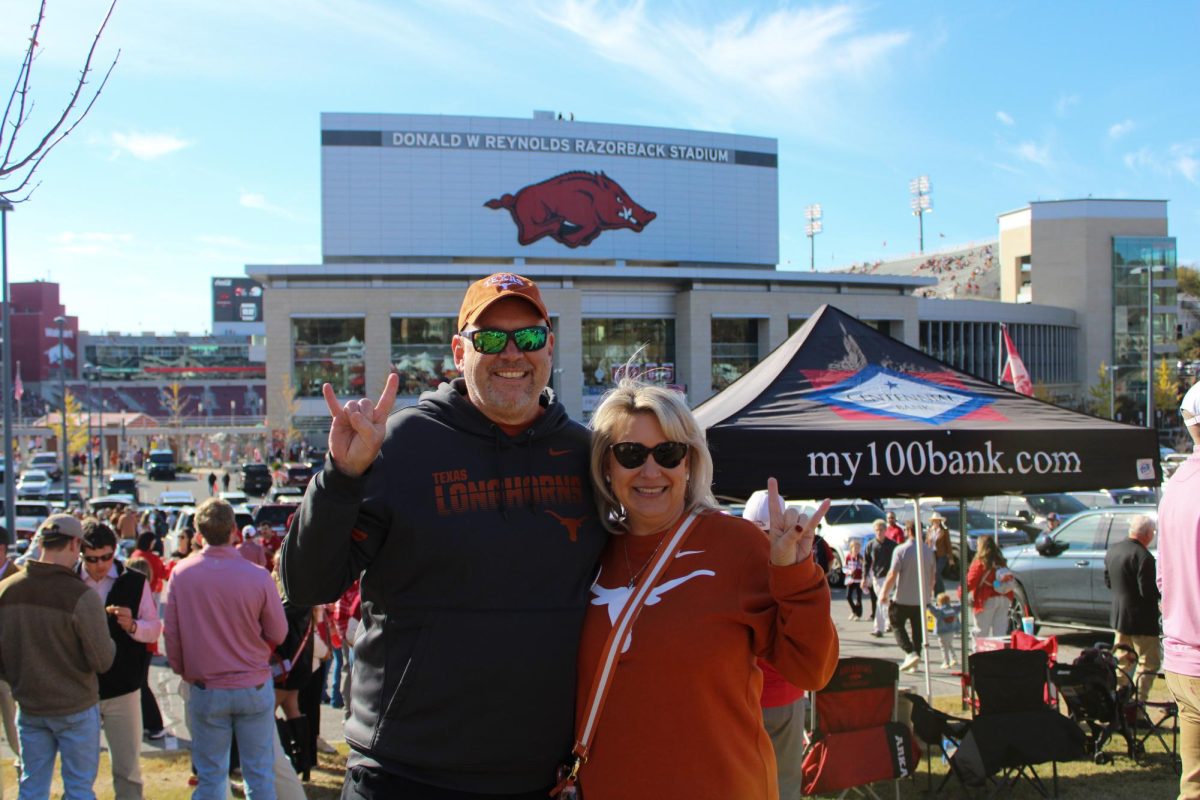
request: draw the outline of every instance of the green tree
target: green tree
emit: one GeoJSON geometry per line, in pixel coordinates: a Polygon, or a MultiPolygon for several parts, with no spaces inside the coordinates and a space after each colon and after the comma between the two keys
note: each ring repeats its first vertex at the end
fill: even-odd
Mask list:
{"type": "Polygon", "coordinates": [[[1180,339],[1178,342],[1180,360],[1190,361],[1200,359],[1200,330],[1180,339]]]}
{"type": "Polygon", "coordinates": [[[1097,382],[1088,388],[1087,408],[1093,415],[1106,418],[1111,418],[1110,407],[1112,400],[1112,378],[1108,365],[1102,361],[1099,366],[1097,382]]]}
{"type": "Polygon", "coordinates": [[[1200,297],[1200,271],[1192,267],[1178,266],[1177,273],[1178,291],[1195,297],[1200,297]]]}

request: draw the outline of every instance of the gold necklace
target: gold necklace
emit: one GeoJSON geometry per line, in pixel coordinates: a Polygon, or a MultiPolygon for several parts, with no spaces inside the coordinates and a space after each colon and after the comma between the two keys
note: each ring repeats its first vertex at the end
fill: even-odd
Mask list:
{"type": "Polygon", "coordinates": [[[628,551],[628,538],[623,538],[633,535],[627,532],[622,539],[624,557],[628,572],[632,574],[626,587],[632,589],[641,575],[654,559],[666,538],[666,531],[659,535],[660,539],[654,550],[638,570],[634,573],[631,566],[628,551]]]}

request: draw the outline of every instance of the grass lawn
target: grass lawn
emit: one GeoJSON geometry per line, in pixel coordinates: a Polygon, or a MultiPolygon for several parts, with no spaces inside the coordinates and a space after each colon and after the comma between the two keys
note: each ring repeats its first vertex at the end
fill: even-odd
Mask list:
{"type": "MultiPolygon", "coordinates": [[[[1147,753],[1139,766],[1125,755],[1124,741],[1118,737],[1105,750],[1114,756],[1111,763],[1098,765],[1088,760],[1058,764],[1060,796],[1101,800],[1172,798],[1178,793],[1178,776],[1162,746],[1152,737],[1147,744],[1147,753]]],[[[190,771],[188,753],[184,752],[144,757],[142,761],[145,795],[148,800],[188,800],[192,790],[187,784],[190,771]]],[[[309,800],[335,800],[339,797],[344,775],[346,744],[338,743],[338,755],[320,755],[320,767],[313,770],[305,791],[309,800]]],[[[927,798],[926,762],[923,758],[917,776],[900,781],[900,797],[905,798],[927,798]]],[[[112,794],[107,753],[103,753],[96,788],[98,800],[111,800],[112,794]]],[[[5,764],[2,772],[5,797],[16,797],[15,774],[10,762],[5,764]]],[[[939,797],[956,798],[972,796],[952,777],[939,797]]],[[[957,697],[935,698],[935,706],[949,713],[962,715],[957,697]]],[[[932,760],[934,787],[949,770],[936,753],[932,760]]],[[[1038,796],[1030,785],[1021,784],[1010,795],[1015,798],[1034,798],[1038,796]]],[[[1038,772],[1050,787],[1050,764],[1038,766],[1038,772]]],[[[61,783],[56,777],[52,794],[57,797],[61,792],[61,783]]],[[[880,786],[881,795],[886,798],[893,796],[889,787],[880,786]]],[[[978,791],[977,796],[986,796],[986,792],[978,791]]]]}

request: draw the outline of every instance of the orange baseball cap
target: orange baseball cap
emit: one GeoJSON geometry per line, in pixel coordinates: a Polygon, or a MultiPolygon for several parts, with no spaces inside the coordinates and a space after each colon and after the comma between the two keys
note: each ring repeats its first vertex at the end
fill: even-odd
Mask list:
{"type": "Polygon", "coordinates": [[[549,315],[536,284],[532,281],[514,273],[503,272],[491,275],[472,283],[468,289],[461,305],[458,320],[458,330],[461,331],[476,321],[491,304],[507,297],[516,297],[526,300],[534,307],[549,324],[549,315]]]}

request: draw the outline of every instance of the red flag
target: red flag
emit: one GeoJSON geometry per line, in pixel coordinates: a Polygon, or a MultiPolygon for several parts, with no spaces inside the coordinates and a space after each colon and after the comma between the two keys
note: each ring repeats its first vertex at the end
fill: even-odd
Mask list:
{"type": "Polygon", "coordinates": [[[13,389],[14,399],[19,402],[23,398],[24,391],[20,373],[20,364],[19,360],[16,364],[16,375],[13,389]]]}
{"type": "Polygon", "coordinates": [[[1000,382],[1012,382],[1015,391],[1028,396],[1033,396],[1033,386],[1027,370],[1005,326],[1001,325],[1002,332],[1007,353],[1007,358],[1004,371],[1000,382]]]}

